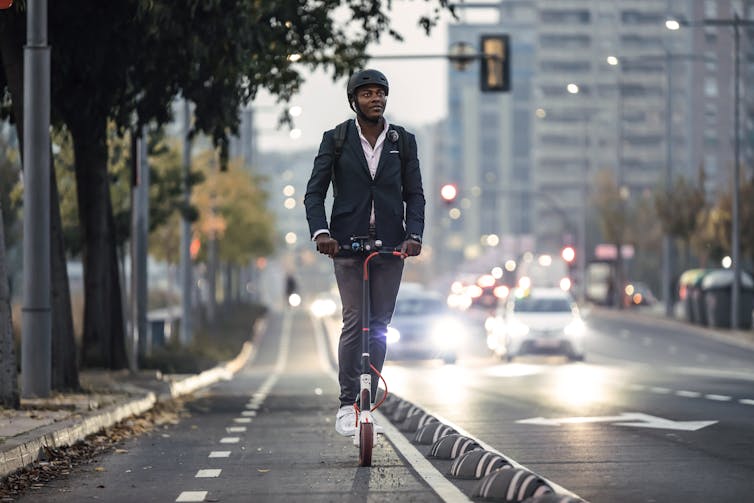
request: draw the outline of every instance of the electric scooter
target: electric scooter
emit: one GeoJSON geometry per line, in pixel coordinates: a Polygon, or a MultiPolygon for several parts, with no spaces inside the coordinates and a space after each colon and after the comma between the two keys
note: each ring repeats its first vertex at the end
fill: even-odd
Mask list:
{"type": "Polygon", "coordinates": [[[375,367],[371,364],[369,344],[370,338],[370,322],[369,262],[375,257],[381,254],[397,256],[405,259],[407,255],[396,249],[383,248],[381,241],[362,236],[351,237],[351,251],[358,254],[366,255],[363,266],[362,321],[362,369],[360,377],[360,389],[358,405],[356,409],[357,425],[353,443],[359,447],[359,466],[371,467],[372,453],[373,447],[376,442],[376,432],[372,412],[382,404],[388,395],[387,384],[375,367]],[[380,401],[371,407],[371,377],[370,369],[376,373],[385,385],[385,392],[380,401]]]}

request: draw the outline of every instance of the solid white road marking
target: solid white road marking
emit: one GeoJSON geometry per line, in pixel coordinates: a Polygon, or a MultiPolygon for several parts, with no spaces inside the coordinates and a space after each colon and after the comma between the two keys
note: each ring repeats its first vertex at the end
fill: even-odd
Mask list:
{"type": "Polygon", "coordinates": [[[208,491],[183,491],[178,497],[175,501],[178,502],[203,502],[207,495],[208,491]]]}
{"type": "Polygon", "coordinates": [[[220,440],[220,443],[228,444],[237,443],[240,441],[240,437],[225,437],[220,440]]]}
{"type": "Polygon", "coordinates": [[[624,412],[617,416],[600,416],[582,417],[548,418],[541,417],[531,418],[516,421],[517,423],[541,425],[558,426],[565,424],[577,424],[605,422],[623,426],[631,426],[636,427],[666,429],[688,431],[695,431],[719,422],[717,421],[675,421],[642,413],[634,412],[624,412]]]}
{"type": "Polygon", "coordinates": [[[754,400],[750,399],[742,399],[738,401],[740,402],[739,403],[746,405],[754,405],[754,400]]]}
{"type": "MultiPolygon", "coordinates": [[[[440,472],[411,444],[406,439],[380,411],[376,410],[374,414],[378,421],[385,431],[384,435],[393,443],[402,456],[406,458],[416,472],[440,497],[442,501],[449,503],[471,503],[470,499],[463,493],[440,472]]],[[[320,362],[327,371],[328,375],[337,383],[338,379],[336,374],[330,365],[322,343],[327,336],[318,320],[311,318],[314,326],[314,335],[319,350],[320,362]]]]}
{"type": "Polygon", "coordinates": [[[231,451],[211,451],[208,457],[211,458],[229,458],[231,454],[231,451]]]}
{"type": "Polygon", "coordinates": [[[219,477],[222,471],[221,469],[201,469],[196,473],[195,478],[215,478],[219,477]]]}

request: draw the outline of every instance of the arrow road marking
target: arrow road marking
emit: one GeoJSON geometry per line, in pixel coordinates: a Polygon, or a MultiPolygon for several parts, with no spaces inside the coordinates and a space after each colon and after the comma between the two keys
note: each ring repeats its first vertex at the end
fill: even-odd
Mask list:
{"type": "Polygon", "coordinates": [[[540,417],[518,420],[517,423],[553,426],[558,426],[566,424],[599,423],[597,422],[613,423],[617,425],[649,428],[666,429],[688,431],[695,431],[714,424],[719,421],[676,421],[637,412],[624,412],[616,416],[604,416],[553,418],[549,418],[540,417]]]}

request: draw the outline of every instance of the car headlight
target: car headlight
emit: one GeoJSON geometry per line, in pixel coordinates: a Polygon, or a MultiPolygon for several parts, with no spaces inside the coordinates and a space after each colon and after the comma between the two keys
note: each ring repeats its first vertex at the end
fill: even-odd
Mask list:
{"type": "Polygon", "coordinates": [[[433,343],[440,349],[452,349],[457,347],[462,339],[465,337],[466,331],[465,327],[459,322],[453,319],[443,319],[433,325],[431,334],[433,343]]]}
{"type": "Polygon", "coordinates": [[[392,344],[398,342],[400,339],[400,331],[395,328],[388,326],[387,329],[386,336],[386,340],[387,344],[392,344]]]}
{"type": "Polygon", "coordinates": [[[311,304],[310,309],[312,313],[315,317],[320,318],[331,316],[337,311],[337,306],[334,300],[330,299],[317,299],[311,304]]]}
{"type": "Polygon", "coordinates": [[[571,336],[582,336],[584,332],[585,327],[583,321],[579,319],[573,321],[564,328],[564,334],[571,336]]]}

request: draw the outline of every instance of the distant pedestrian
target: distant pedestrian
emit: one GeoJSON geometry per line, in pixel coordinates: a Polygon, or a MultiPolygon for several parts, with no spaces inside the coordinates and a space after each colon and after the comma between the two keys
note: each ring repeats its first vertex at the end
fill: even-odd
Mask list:
{"type": "MultiPolygon", "coordinates": [[[[305,197],[306,214],[312,238],[319,252],[333,258],[335,275],[342,303],[343,326],[338,347],[340,406],[336,415],[336,431],[345,436],[355,435],[356,428],[355,403],[359,394],[361,369],[362,279],[363,256],[348,256],[341,252],[355,235],[381,240],[385,247],[398,247],[410,257],[421,253],[425,203],[415,137],[399,126],[389,124],[383,115],[390,89],[386,78],[380,71],[369,69],[354,73],[347,83],[347,100],[356,117],[336,128],[325,132],[313,166],[305,197]],[[326,217],[324,201],[331,181],[334,197],[329,226],[326,217]]],[[[397,256],[382,255],[370,261],[370,343],[371,363],[381,372],[386,354],[386,330],[392,316],[403,270],[403,261],[397,256]]],[[[373,371],[371,397],[376,397],[378,379],[373,371]]]]}
{"type": "Polygon", "coordinates": [[[293,298],[294,295],[298,295],[298,286],[297,282],[292,274],[287,274],[285,280],[285,297],[284,301],[285,305],[295,306],[299,304],[293,298]]]}

